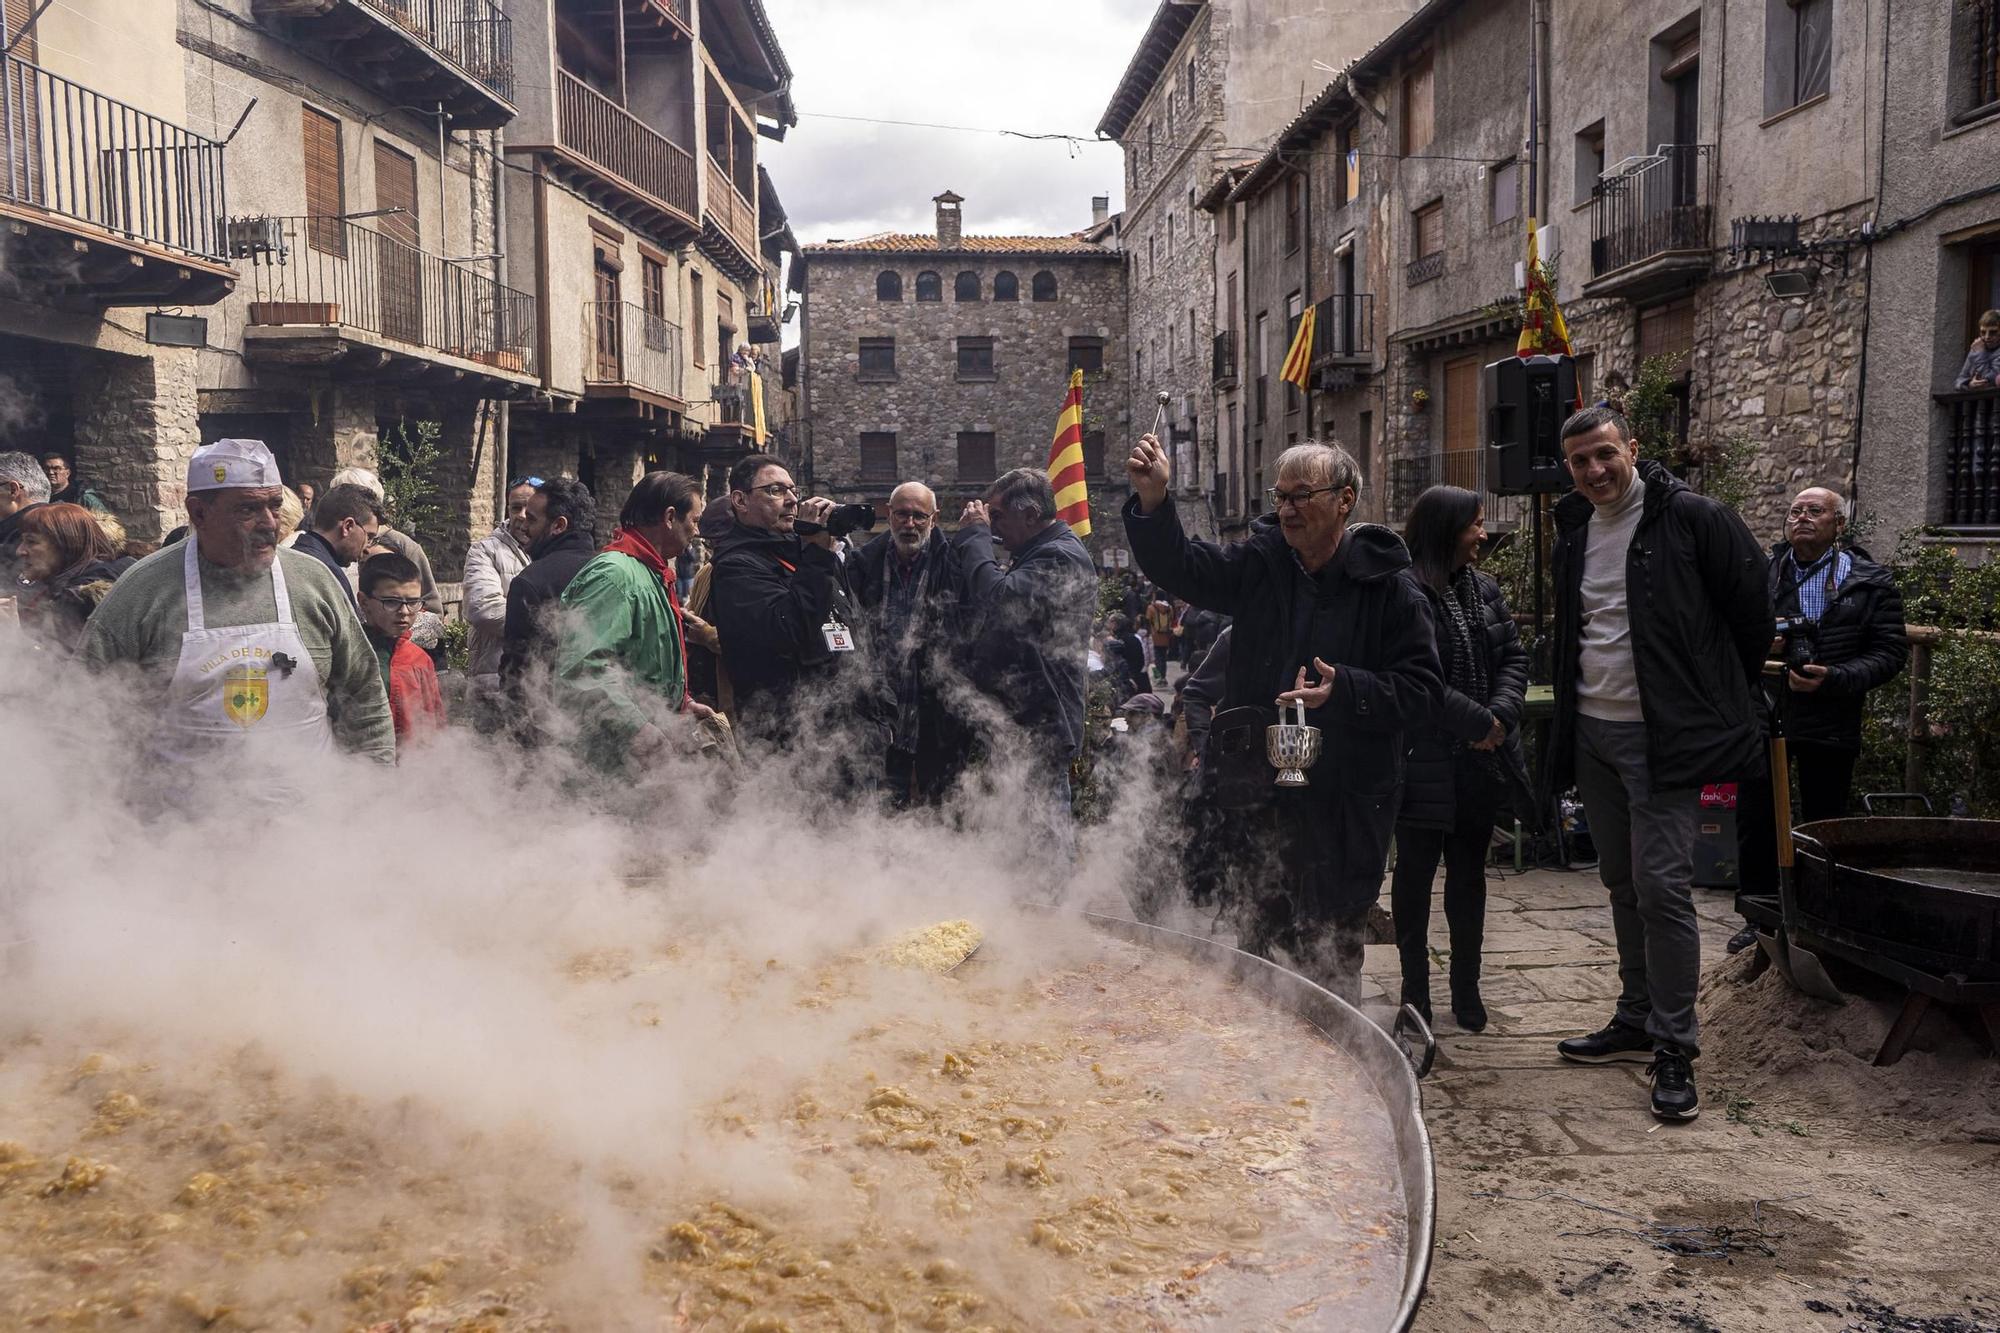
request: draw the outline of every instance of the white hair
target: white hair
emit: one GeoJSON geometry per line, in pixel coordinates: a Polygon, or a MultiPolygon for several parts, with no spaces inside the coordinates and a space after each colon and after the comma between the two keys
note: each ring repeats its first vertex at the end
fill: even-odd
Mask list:
{"type": "Polygon", "coordinates": [[[1358,502],[1364,481],[1357,463],[1345,449],[1336,444],[1307,440],[1286,448],[1277,458],[1274,475],[1281,475],[1290,468],[1305,472],[1314,478],[1337,489],[1353,488],[1358,502]]]}
{"type": "Polygon", "coordinates": [[[47,475],[38,459],[32,455],[20,452],[0,452],[0,481],[12,482],[20,488],[26,500],[32,503],[46,503],[50,500],[51,488],[47,475]]]}
{"type": "Polygon", "coordinates": [[[352,467],[337,471],[330,480],[329,486],[354,485],[370,492],[378,502],[384,500],[384,490],[376,474],[368,469],[352,467]]]}
{"type": "Polygon", "coordinates": [[[924,483],[916,481],[907,481],[898,485],[891,494],[889,501],[893,504],[897,495],[910,491],[921,493],[928,502],[933,512],[937,512],[938,504],[935,494],[929,486],[924,483]]]}

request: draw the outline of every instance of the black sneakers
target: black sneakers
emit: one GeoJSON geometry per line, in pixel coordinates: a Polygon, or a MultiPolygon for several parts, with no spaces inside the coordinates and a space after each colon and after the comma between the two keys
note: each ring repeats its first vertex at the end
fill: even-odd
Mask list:
{"type": "Polygon", "coordinates": [[[1754,925],[1747,925],[1728,940],[1725,946],[1726,954],[1735,955],[1758,944],[1758,931],[1754,925]]]}
{"type": "Polygon", "coordinates": [[[1667,1046],[1655,1051],[1649,1072],[1652,1083],[1651,1110],[1654,1116],[1662,1120],[1691,1120],[1699,1115],[1699,1101],[1692,1075],[1691,1061],[1678,1047],[1667,1046]]]}
{"type": "Polygon", "coordinates": [[[1653,1041],[1644,1031],[1614,1021],[1601,1030],[1584,1036],[1565,1039],[1557,1043],[1558,1053],[1565,1059],[1576,1063],[1597,1064],[1625,1061],[1644,1063],[1653,1059],[1653,1041]]]}

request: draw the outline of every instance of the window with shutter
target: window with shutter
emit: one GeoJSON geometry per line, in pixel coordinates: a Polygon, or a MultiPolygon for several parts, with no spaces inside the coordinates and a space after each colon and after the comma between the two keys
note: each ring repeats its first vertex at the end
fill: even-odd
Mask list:
{"type": "Polygon", "coordinates": [[[861,477],[865,481],[890,481],[898,476],[897,437],[896,432],[861,432],[859,436],[861,477]]]}
{"type": "Polygon", "coordinates": [[[689,335],[692,340],[692,361],[698,367],[704,367],[706,342],[705,331],[703,281],[701,273],[692,271],[689,275],[690,313],[688,324],[689,335]]]}
{"type": "Polygon", "coordinates": [[[991,432],[959,432],[957,436],[957,479],[961,482],[990,482],[997,477],[995,435],[991,432]]]}
{"type": "Polygon", "coordinates": [[[1434,87],[1432,54],[1427,51],[1411,61],[1407,67],[1403,88],[1403,151],[1407,154],[1420,152],[1432,143],[1434,136],[1434,87]]]}
{"type": "Polygon", "coordinates": [[[401,212],[386,213],[376,221],[379,230],[413,247],[420,245],[419,204],[416,163],[412,157],[378,140],[374,145],[375,193],[377,209],[401,209],[401,212]]]}
{"type": "Polygon", "coordinates": [[[338,219],[345,213],[340,128],[339,119],[308,107],[302,107],[302,143],[306,204],[306,212],[309,216],[307,241],[311,249],[338,257],[346,257],[345,225],[338,219]]]}
{"type": "Polygon", "coordinates": [[[1442,253],[1444,246],[1444,221],[1441,201],[1436,201],[1417,211],[1414,218],[1415,230],[1415,259],[1442,253]]]}
{"type": "Polygon", "coordinates": [[[376,208],[403,210],[387,212],[373,220],[377,241],[381,323],[378,331],[393,339],[422,344],[423,305],[422,270],[417,247],[420,235],[415,159],[378,140],[373,147],[376,208]]]}

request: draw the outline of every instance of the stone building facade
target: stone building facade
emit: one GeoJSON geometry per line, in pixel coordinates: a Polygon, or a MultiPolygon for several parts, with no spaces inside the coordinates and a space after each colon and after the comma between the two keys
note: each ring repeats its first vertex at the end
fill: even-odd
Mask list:
{"type": "Polygon", "coordinates": [[[803,300],[800,385],[809,484],[820,495],[882,506],[899,481],[922,480],[937,492],[948,522],[965,499],[982,498],[991,479],[1015,467],[1044,468],[1072,364],[1085,369],[1085,449],[1098,539],[1117,535],[1113,515],[1125,492],[1110,472],[1129,452],[1124,375],[1128,363],[1125,274],[1117,251],[1079,235],[995,237],[964,234],[960,197],[948,191],[936,197],[937,229],[934,235],[889,234],[805,246],[797,273],[803,300]]]}
{"type": "Polygon", "coordinates": [[[1237,402],[1238,425],[1231,431],[1227,398],[1218,396],[1217,335],[1234,271],[1219,258],[1216,215],[1200,205],[1220,169],[1252,159],[1299,108],[1298,89],[1323,82],[1312,68],[1336,68],[1358,55],[1416,7],[1416,2],[1347,6],[1243,0],[1167,1],[1160,4],[1099,122],[1099,133],[1118,140],[1124,151],[1126,204],[1119,232],[1128,263],[1132,340],[1128,408],[1135,434],[1153,427],[1159,391],[1169,393],[1166,427],[1172,439],[1176,489],[1204,503],[1183,505],[1194,525],[1211,530],[1243,511],[1248,486],[1240,463],[1233,484],[1227,459],[1245,457],[1244,404],[1237,402]]]}

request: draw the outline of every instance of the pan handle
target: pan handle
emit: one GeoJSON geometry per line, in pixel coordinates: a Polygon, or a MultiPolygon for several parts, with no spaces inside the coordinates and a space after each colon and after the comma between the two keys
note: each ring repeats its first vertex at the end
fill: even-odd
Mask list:
{"type": "Polygon", "coordinates": [[[1404,1004],[1397,1013],[1390,1034],[1401,1049],[1413,1072],[1413,1076],[1420,1080],[1429,1073],[1434,1063],[1437,1047],[1435,1038],[1428,1026],[1413,1005],[1404,1004]]]}
{"type": "Polygon", "coordinates": [[[1913,792],[1883,792],[1864,794],[1861,799],[1865,813],[1872,815],[1877,813],[1875,803],[1879,802],[1912,805],[1920,804],[1926,817],[1934,814],[1934,808],[1927,794],[1913,792]]]}

